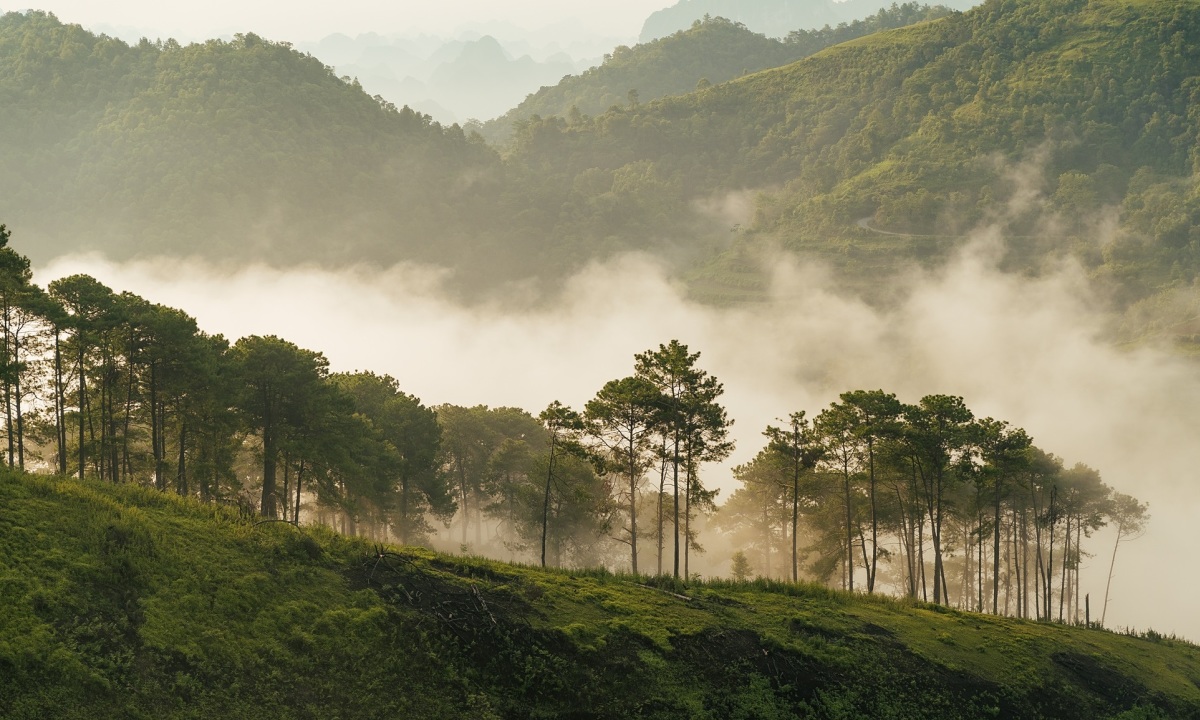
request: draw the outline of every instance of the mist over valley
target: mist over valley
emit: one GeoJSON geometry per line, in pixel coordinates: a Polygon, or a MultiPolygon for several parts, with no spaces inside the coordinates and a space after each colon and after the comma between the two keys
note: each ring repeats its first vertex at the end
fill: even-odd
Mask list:
{"type": "MultiPolygon", "coordinates": [[[[1077,264],[1032,280],[998,270],[1000,240],[981,236],[939,271],[914,270],[896,285],[894,304],[877,308],[840,289],[828,269],[776,256],[767,299],[755,305],[717,308],[695,301],[650,258],[633,255],[588,267],[548,297],[524,297],[524,307],[502,302],[465,304],[443,285],[439,271],[418,266],[340,271],[251,267],[233,273],[203,263],[169,260],[116,263],[97,257],[63,257],[36,272],[40,282],[79,273],[194,315],[202,329],[231,338],[274,333],[327,356],[334,372],[369,370],[390,375],[427,404],[524,408],[534,413],[555,399],[580,408],[609,380],[631,373],[633,355],[677,337],[701,354],[701,365],[723,382],[737,450],[728,461],[702,470],[706,485],[721,489],[724,499],[738,486],[729,469],[752,458],[763,444],[761,429],[800,409],[815,415],[846,390],[883,388],[910,403],[935,392],[962,396],[977,415],[1002,419],[1027,430],[1038,445],[1071,463],[1084,462],[1099,470],[1105,482],[1150,504],[1153,521],[1144,537],[1122,548],[1118,562],[1119,598],[1108,611],[1113,625],[1154,628],[1192,638],[1200,631],[1190,610],[1190,591],[1143,592],[1162,584],[1161,566],[1187,563],[1188,520],[1200,507],[1200,493],[1188,479],[1200,452],[1188,439],[1200,413],[1200,381],[1192,361],[1164,347],[1121,348],[1112,341],[1114,321],[1077,264]]],[[[1084,564],[1084,591],[1097,596],[1107,578],[1110,540],[1101,532],[1084,564]]],[[[695,559],[702,573],[726,574],[731,549],[715,532],[703,537],[706,551],[695,559]]]]}

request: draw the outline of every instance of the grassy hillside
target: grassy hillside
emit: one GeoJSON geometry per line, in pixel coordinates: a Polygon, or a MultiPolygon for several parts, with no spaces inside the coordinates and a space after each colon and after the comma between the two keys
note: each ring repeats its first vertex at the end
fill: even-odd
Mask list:
{"type": "Polygon", "coordinates": [[[774,583],[679,584],[593,572],[544,571],[411,549],[379,548],[317,529],[256,523],[233,512],[130,486],[114,487],[4,473],[0,477],[0,670],[0,714],[7,718],[78,717],[580,717],[1188,718],[1200,716],[1200,648],[1176,640],[1022,622],[774,583]]]}

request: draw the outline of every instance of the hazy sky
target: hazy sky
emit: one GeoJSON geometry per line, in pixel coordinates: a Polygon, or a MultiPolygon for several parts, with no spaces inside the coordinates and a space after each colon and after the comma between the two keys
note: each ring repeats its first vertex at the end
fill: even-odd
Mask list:
{"type": "MultiPolygon", "coordinates": [[[[184,41],[251,31],[272,39],[293,41],[316,40],[337,31],[351,35],[373,31],[384,35],[417,33],[448,34],[466,23],[505,21],[535,30],[575,18],[590,34],[636,37],[647,15],[672,4],[674,0],[611,0],[601,3],[582,0],[509,0],[500,4],[486,0],[442,0],[435,2],[364,0],[343,0],[336,2],[305,0],[180,0],[172,3],[155,0],[43,0],[29,7],[54,12],[61,20],[89,27],[137,28],[152,36],[174,36],[184,41]]],[[[0,8],[11,10],[25,7],[20,1],[0,0],[0,8]]]]}

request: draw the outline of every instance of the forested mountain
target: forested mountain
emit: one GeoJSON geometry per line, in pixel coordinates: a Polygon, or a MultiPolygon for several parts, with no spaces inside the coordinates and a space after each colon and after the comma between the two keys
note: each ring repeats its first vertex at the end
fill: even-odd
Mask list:
{"type": "MultiPolygon", "coordinates": [[[[646,43],[684,29],[706,16],[720,16],[744,24],[753,31],[772,37],[781,38],[796,30],[807,30],[848,23],[871,14],[879,8],[879,0],[680,0],[673,5],[653,13],[645,21],[639,38],[639,42],[646,43]]],[[[979,3],[975,0],[951,0],[941,4],[963,11],[979,3]]]]}
{"type": "MultiPolygon", "coordinates": [[[[215,259],[326,263],[424,261],[455,268],[464,285],[480,289],[508,278],[558,277],[592,259],[635,248],[664,254],[687,266],[726,253],[693,276],[695,288],[729,301],[761,292],[754,255],[767,242],[828,259],[864,288],[913,260],[935,261],[980,225],[995,226],[1009,241],[1011,266],[1035,270],[1043,258],[1071,253],[1119,290],[1124,304],[1189,282],[1200,266],[1200,195],[1192,178],[1200,119],[1195,110],[1200,20],[1196,2],[991,0],[971,11],[838,44],[806,59],[661,100],[623,103],[595,116],[531,117],[521,124],[505,157],[459,130],[371,98],[312,58],[252,36],[185,47],[144,43],[131,47],[35,13],[5,15],[0,25],[1,214],[40,260],[71,249],[100,249],[119,258],[141,253],[201,254],[215,259]],[[750,203],[754,211],[734,217],[722,211],[732,199],[750,203]]],[[[697,38],[725,36],[768,47],[734,24],[713,21],[692,30],[697,38]]],[[[683,48],[692,37],[685,33],[654,48],[683,48]]],[[[658,55],[650,48],[620,54],[633,59],[658,55]]]]}
{"type": "MultiPolygon", "coordinates": [[[[903,259],[936,256],[962,241],[961,235],[982,224],[995,224],[1014,243],[1016,260],[1028,265],[1044,255],[1073,251],[1100,275],[1115,279],[1130,299],[1175,281],[1190,281],[1200,264],[1200,236],[1196,236],[1197,188],[1192,179],[1199,128],[1195,78],[1200,76],[1200,56],[1187,50],[1200,42],[1200,13],[1196,2],[1045,2],[1041,0],[991,0],[973,11],[844,43],[795,64],[642,106],[616,108],[584,124],[545,120],[523,126],[513,161],[540,168],[567,204],[572,178],[614,188],[638,178],[638,202],[645,207],[673,207],[743,189],[757,194],[756,213],[743,232],[742,250],[768,238],[795,249],[820,253],[859,277],[876,277],[903,259]],[[1101,236],[1096,221],[1108,211],[1116,228],[1101,236]]],[[[738,261],[736,251],[711,278],[727,277],[738,261]]],[[[654,225],[654,233],[670,233],[666,222],[654,225]]]]}
{"type": "Polygon", "coordinates": [[[568,117],[578,113],[593,115],[614,106],[648,101],[671,95],[678,95],[764,69],[782,66],[813,54],[826,47],[884,29],[896,28],[946,15],[951,11],[941,5],[931,7],[913,2],[882,9],[872,15],[820,30],[793,30],[782,40],[767,37],[736,22],[719,17],[699,19],[688,29],[634,47],[618,46],[600,65],[576,76],[565,77],[557,85],[542,88],[504,115],[485,124],[482,133],[490,142],[503,144],[512,136],[513,124],[537,115],[568,117]]]}
{"type": "Polygon", "coordinates": [[[691,583],[594,571],[549,571],[371,543],[316,528],[257,522],[235,511],[135,486],[35,477],[4,470],[0,472],[0,595],[6,607],[0,629],[0,713],[10,718],[189,717],[525,718],[530,717],[630,718],[844,717],[1117,719],[1200,717],[1197,647],[1150,632],[1140,636],[966,613],[938,606],[850,595],[810,585],[766,581],[691,583]]]}

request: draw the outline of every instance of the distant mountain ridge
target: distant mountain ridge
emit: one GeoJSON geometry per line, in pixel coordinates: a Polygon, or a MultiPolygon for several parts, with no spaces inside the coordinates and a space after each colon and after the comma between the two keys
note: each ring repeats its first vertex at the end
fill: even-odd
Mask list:
{"type": "Polygon", "coordinates": [[[510,51],[507,44],[490,35],[469,39],[430,42],[431,39],[391,39],[372,34],[354,39],[335,34],[315,43],[298,43],[297,48],[311,53],[335,68],[338,74],[357,78],[370,95],[378,94],[397,104],[406,104],[414,109],[431,115],[444,124],[461,123],[473,118],[484,120],[500,115],[531,91],[587,66],[585,60],[576,60],[561,50],[536,59],[527,53],[517,55],[510,51]]]}
{"type": "MultiPolygon", "coordinates": [[[[802,29],[817,29],[827,25],[834,26],[870,15],[889,6],[877,0],[679,0],[674,5],[652,13],[647,19],[639,36],[639,42],[646,43],[687,28],[694,22],[707,16],[727,18],[745,25],[754,32],[777,38],[786,37],[789,32],[802,29]]],[[[978,0],[949,0],[940,4],[959,10],[965,10],[978,4],[978,0]]]]}
{"type": "Polygon", "coordinates": [[[946,15],[951,11],[942,5],[929,6],[911,2],[886,8],[831,29],[791,31],[785,40],[766,37],[722,16],[695,21],[688,29],[632,47],[618,46],[601,64],[578,75],[565,77],[555,85],[540,89],[504,115],[484,125],[482,133],[492,143],[505,144],[511,137],[513,124],[538,115],[567,117],[570,113],[596,114],[631,101],[646,103],[665,96],[688,94],[699,87],[719,83],[750,73],[795,62],[826,47],[884,29],[897,28],[946,15]]]}

